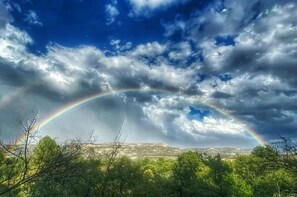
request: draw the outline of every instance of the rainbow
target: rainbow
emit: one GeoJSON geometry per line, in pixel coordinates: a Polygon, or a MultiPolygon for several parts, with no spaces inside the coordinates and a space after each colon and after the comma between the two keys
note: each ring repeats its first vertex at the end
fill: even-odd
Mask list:
{"type": "MultiPolygon", "coordinates": [[[[141,89],[137,88],[131,89],[123,89],[110,91],[91,95],[72,102],[54,111],[40,121],[39,124],[32,128],[31,133],[37,132],[40,129],[49,123],[65,113],[68,112],[81,105],[89,102],[96,99],[115,94],[123,93],[136,92],[161,92],[168,93],[181,94],[172,91],[161,89],[143,88],[141,89]]],[[[248,127],[244,124],[237,118],[225,110],[219,108],[214,105],[211,104],[206,102],[201,103],[215,110],[224,115],[243,126],[245,131],[259,143],[259,145],[264,146],[266,145],[266,143],[255,131],[248,127]]],[[[23,143],[27,135],[23,135],[15,141],[14,145],[10,148],[10,150],[14,150],[19,144],[23,143]]],[[[180,95],[184,95],[186,94],[182,94],[180,95]]]]}

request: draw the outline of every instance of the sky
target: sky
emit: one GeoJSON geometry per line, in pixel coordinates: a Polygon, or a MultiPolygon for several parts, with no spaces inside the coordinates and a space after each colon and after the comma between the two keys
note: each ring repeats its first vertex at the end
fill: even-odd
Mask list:
{"type": "Polygon", "coordinates": [[[40,136],[49,135],[58,140],[80,137],[86,140],[93,131],[100,143],[112,141],[124,121],[122,132],[126,141],[131,143],[160,142],[174,146],[187,147],[232,147],[249,148],[260,144],[250,133],[253,132],[267,143],[272,143],[282,136],[293,139],[297,138],[297,2],[293,0],[208,0],[43,0],[0,0],[0,138],[5,141],[12,141],[22,133],[21,122],[25,122],[38,110],[38,123],[48,118],[53,112],[64,108],[68,104],[95,94],[112,92],[112,94],[89,101],[63,113],[40,128],[40,136]],[[126,89],[135,90],[126,92],[117,92],[126,89]]]}

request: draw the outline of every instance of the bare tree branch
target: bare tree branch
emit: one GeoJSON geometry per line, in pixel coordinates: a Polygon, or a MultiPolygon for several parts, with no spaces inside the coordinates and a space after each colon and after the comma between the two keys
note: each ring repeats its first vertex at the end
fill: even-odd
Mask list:
{"type": "Polygon", "coordinates": [[[121,142],[122,133],[122,129],[125,122],[125,119],[124,119],[121,124],[117,134],[115,137],[113,141],[112,147],[112,151],[108,154],[107,155],[106,160],[107,158],[107,161],[105,173],[104,180],[103,178],[101,189],[102,191],[101,196],[104,197],[107,195],[107,188],[110,180],[110,171],[122,146],[126,139],[125,140],[121,142]]]}

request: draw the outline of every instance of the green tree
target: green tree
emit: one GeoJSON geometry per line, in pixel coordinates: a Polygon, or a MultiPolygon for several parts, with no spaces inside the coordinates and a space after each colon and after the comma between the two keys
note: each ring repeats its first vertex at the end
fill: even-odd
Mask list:
{"type": "MultiPolygon", "coordinates": [[[[4,191],[5,191],[11,187],[11,185],[15,185],[19,181],[21,172],[22,172],[22,162],[17,158],[12,158],[5,158],[4,159],[0,161],[0,193],[4,191]]],[[[21,187],[18,187],[14,189],[9,191],[2,194],[0,195],[3,196],[15,196],[19,195],[21,191],[21,187]]]]}
{"type": "Polygon", "coordinates": [[[189,151],[189,152],[184,153],[179,156],[176,162],[173,166],[173,178],[176,185],[177,191],[176,191],[181,197],[186,196],[193,196],[198,195],[198,190],[203,186],[202,182],[203,178],[203,174],[200,173],[204,171],[205,167],[205,166],[202,161],[202,156],[194,152],[189,151]],[[199,177],[200,179],[197,178],[199,177]]]}
{"type": "Polygon", "coordinates": [[[207,177],[209,184],[209,189],[214,193],[210,196],[226,197],[231,196],[251,196],[252,191],[251,190],[245,182],[233,173],[233,170],[231,164],[224,162],[221,158],[220,154],[217,155],[213,157],[209,156],[206,160],[207,165],[210,169],[209,173],[207,177]]]}
{"type": "Polygon", "coordinates": [[[296,194],[296,179],[293,173],[285,166],[281,165],[282,163],[282,156],[273,148],[269,146],[264,147],[255,147],[250,155],[242,156],[237,157],[234,163],[234,167],[236,174],[246,181],[251,187],[253,191],[253,196],[280,196],[296,194]]]}
{"type": "Polygon", "coordinates": [[[48,136],[41,139],[33,151],[32,159],[33,173],[40,176],[38,176],[35,179],[30,185],[30,193],[34,196],[42,196],[46,197],[55,196],[79,196],[77,192],[82,190],[76,187],[79,182],[78,180],[83,176],[82,172],[84,172],[81,164],[81,160],[79,156],[80,146],[77,142],[70,143],[61,147],[52,139],[48,136]]]}
{"type": "Polygon", "coordinates": [[[296,179],[292,174],[287,171],[283,169],[279,169],[281,170],[272,171],[268,173],[266,173],[262,176],[257,179],[254,184],[254,196],[262,197],[277,196],[289,196],[296,195],[297,184],[296,179]]]}
{"type": "Polygon", "coordinates": [[[157,197],[170,196],[171,188],[173,188],[173,186],[171,186],[172,182],[172,168],[174,161],[172,160],[166,160],[162,158],[161,158],[156,161],[154,160],[146,159],[139,161],[139,165],[141,166],[141,170],[143,173],[143,177],[142,181],[139,181],[138,184],[139,186],[135,192],[135,196],[157,197]]]}
{"type": "Polygon", "coordinates": [[[135,163],[130,159],[127,157],[122,157],[118,159],[117,160],[112,167],[109,174],[111,183],[109,189],[109,193],[113,195],[114,196],[127,196],[132,193],[133,193],[133,191],[136,187],[138,183],[142,181],[142,173],[140,170],[140,166],[135,163]]]}
{"type": "Polygon", "coordinates": [[[103,173],[100,169],[101,164],[101,160],[97,159],[82,159],[79,164],[79,168],[81,176],[77,176],[75,182],[74,180],[75,184],[73,185],[74,191],[74,193],[78,195],[79,196],[100,196],[100,192],[99,183],[102,181],[103,173]]]}
{"type": "Polygon", "coordinates": [[[0,163],[4,161],[5,158],[4,155],[0,149],[0,163]]]}
{"type": "Polygon", "coordinates": [[[217,156],[213,157],[208,157],[208,159],[206,161],[207,164],[210,169],[208,176],[209,179],[212,187],[212,191],[214,192],[216,196],[221,197],[223,197],[228,196],[229,192],[229,187],[231,186],[229,182],[230,181],[228,176],[231,171],[231,170],[230,166],[229,166],[221,160],[221,156],[218,154],[217,156]]]}
{"type": "Polygon", "coordinates": [[[34,149],[33,151],[32,162],[37,168],[43,168],[47,165],[48,165],[52,162],[58,157],[61,156],[61,149],[53,139],[48,136],[45,136],[39,141],[37,145],[34,149]]]}

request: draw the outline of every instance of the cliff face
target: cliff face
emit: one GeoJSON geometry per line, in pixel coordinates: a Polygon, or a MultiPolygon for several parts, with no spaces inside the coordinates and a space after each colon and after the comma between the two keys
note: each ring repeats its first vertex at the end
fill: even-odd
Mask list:
{"type": "MultiPolygon", "coordinates": [[[[228,158],[232,159],[238,154],[249,154],[251,150],[246,150],[235,148],[193,148],[183,149],[175,147],[172,147],[168,145],[160,143],[142,143],[138,144],[122,144],[122,146],[119,150],[118,156],[126,156],[132,159],[146,158],[153,159],[163,158],[166,159],[176,159],[178,155],[182,154],[183,152],[190,151],[196,151],[196,152],[213,156],[219,153],[224,158],[228,158]]],[[[103,157],[112,151],[114,145],[106,143],[108,144],[87,144],[83,145],[83,152],[85,157],[94,158],[99,157],[103,157]]]]}

